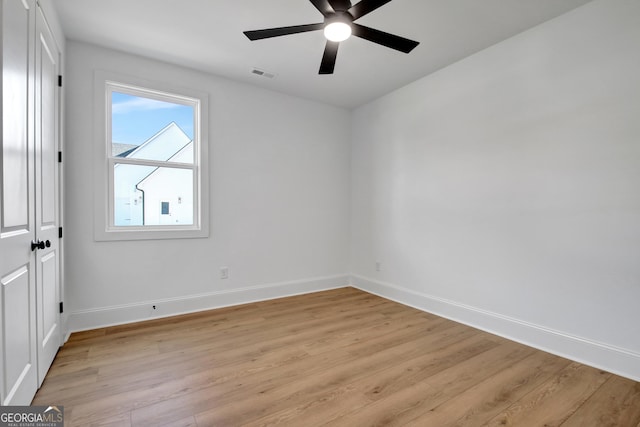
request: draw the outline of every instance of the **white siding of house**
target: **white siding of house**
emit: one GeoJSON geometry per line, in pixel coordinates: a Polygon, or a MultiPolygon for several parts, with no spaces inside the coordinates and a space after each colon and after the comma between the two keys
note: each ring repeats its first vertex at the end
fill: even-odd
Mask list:
{"type": "MultiPolygon", "coordinates": [[[[181,169],[158,168],[136,186],[144,192],[144,204],[145,220],[146,224],[175,225],[193,225],[193,174],[191,170],[181,169]],[[168,202],[170,206],[170,211],[168,215],[161,215],[161,202],[168,202]]],[[[193,159],[193,143],[191,142],[169,160],[186,163],[193,159]]]]}

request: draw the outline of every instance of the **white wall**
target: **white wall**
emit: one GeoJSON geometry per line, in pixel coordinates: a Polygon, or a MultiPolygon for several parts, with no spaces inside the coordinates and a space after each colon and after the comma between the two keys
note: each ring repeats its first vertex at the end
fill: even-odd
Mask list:
{"type": "Polygon", "coordinates": [[[348,284],[349,170],[350,113],[344,110],[267,91],[187,69],[78,42],[67,41],[66,107],[67,133],[65,160],[66,174],[66,230],[65,234],[67,306],[70,313],[69,329],[73,330],[231,304],[348,284]],[[209,92],[210,213],[210,238],[155,241],[95,242],[93,238],[93,81],[96,68],[209,92]],[[220,280],[218,269],[223,266],[230,268],[230,279],[220,280]],[[151,303],[157,304],[157,310],[152,312],[151,303]]]}
{"type": "Polygon", "coordinates": [[[627,0],[598,0],[492,47],[354,111],[352,163],[351,263],[356,286],[505,335],[640,380],[640,2],[627,0]],[[381,271],[375,271],[375,261],[381,261],[381,271]]]}

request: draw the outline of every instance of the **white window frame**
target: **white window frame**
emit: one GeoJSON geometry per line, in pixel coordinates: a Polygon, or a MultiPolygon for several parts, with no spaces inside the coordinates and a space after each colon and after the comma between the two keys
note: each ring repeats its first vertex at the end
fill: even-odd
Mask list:
{"type": "Polygon", "coordinates": [[[94,237],[96,241],[204,238],[209,236],[208,186],[208,94],[197,90],[179,87],[164,83],[98,70],[94,78],[95,121],[94,154],[95,159],[94,178],[94,237]],[[113,91],[151,98],[157,100],[194,106],[194,164],[162,162],[140,159],[115,158],[112,154],[111,137],[111,114],[112,100],[111,95],[113,91]],[[193,170],[194,214],[192,225],[165,225],[119,226],[114,225],[113,171],[115,163],[164,167],[168,166],[193,170]]]}

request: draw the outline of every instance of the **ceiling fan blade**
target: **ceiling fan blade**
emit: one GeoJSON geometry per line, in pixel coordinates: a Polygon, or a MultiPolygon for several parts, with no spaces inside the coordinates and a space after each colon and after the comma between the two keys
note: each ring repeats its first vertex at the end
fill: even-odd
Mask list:
{"type": "Polygon", "coordinates": [[[362,0],[354,5],[348,11],[354,18],[354,20],[360,18],[365,15],[373,11],[391,1],[392,0],[362,0]]]}
{"type": "Polygon", "coordinates": [[[354,23],[352,23],[352,33],[353,35],[378,44],[406,53],[410,52],[420,43],[418,42],[371,28],[354,23]]]}
{"type": "Polygon", "coordinates": [[[324,23],[318,23],[314,24],[309,24],[293,26],[273,28],[269,29],[258,30],[248,31],[244,31],[244,34],[252,41],[269,38],[293,34],[311,31],[320,30],[324,28],[324,23]]]}
{"type": "Polygon", "coordinates": [[[319,71],[319,74],[333,74],[334,69],[338,52],[339,42],[327,41],[325,49],[319,71]]]}
{"type": "Polygon", "coordinates": [[[349,0],[329,0],[329,2],[334,10],[337,12],[345,12],[349,10],[352,6],[351,1],[349,0]]]}
{"type": "Polygon", "coordinates": [[[324,16],[335,13],[335,11],[328,0],[310,0],[310,1],[323,15],[324,16]]]}

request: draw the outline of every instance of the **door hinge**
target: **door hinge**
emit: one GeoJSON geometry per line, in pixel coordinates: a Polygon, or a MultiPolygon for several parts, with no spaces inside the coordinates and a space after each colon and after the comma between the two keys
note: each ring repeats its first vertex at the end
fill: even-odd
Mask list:
{"type": "Polygon", "coordinates": [[[63,304],[62,300],[59,304],[59,312],[62,313],[64,312],[63,304]]]}
{"type": "Polygon", "coordinates": [[[61,87],[62,87],[62,75],[58,75],[58,86],[61,87]]]}
{"type": "Polygon", "coordinates": [[[61,163],[62,163],[62,152],[60,151],[58,151],[58,162],[61,163]]]}
{"type": "Polygon", "coordinates": [[[59,227],[58,234],[59,238],[62,238],[63,236],[63,228],[61,227],[59,227]]]}

